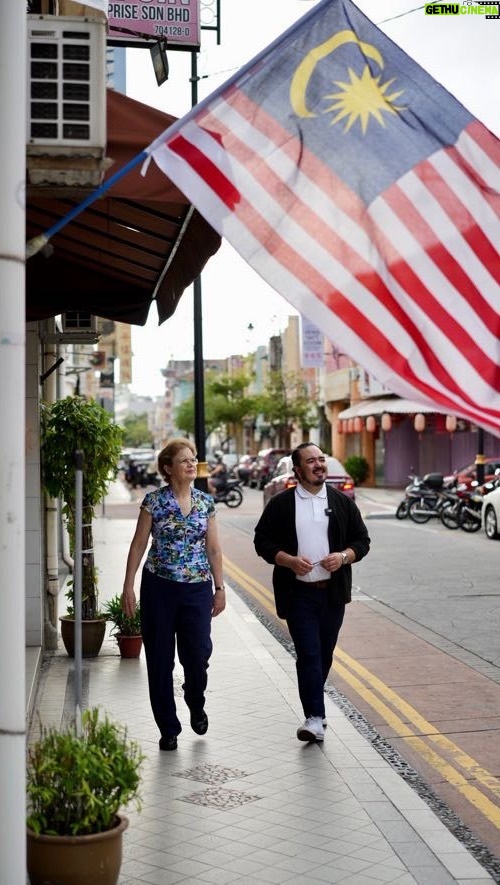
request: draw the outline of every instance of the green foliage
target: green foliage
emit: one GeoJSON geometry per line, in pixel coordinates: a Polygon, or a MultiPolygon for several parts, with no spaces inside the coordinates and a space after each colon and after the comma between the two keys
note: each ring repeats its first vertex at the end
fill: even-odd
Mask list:
{"type": "Polygon", "coordinates": [[[125,418],[123,422],[123,438],[122,442],[123,446],[133,448],[138,448],[142,446],[150,446],[152,441],[151,432],[148,426],[148,418],[147,413],[137,415],[130,415],[125,418]]]}
{"type": "Polygon", "coordinates": [[[48,494],[63,499],[63,513],[67,522],[72,553],[74,551],[75,529],[75,452],[80,449],[83,454],[82,489],[83,519],[82,550],[86,551],[82,557],[82,616],[85,620],[97,617],[97,584],[93,552],[92,521],[94,508],[105,496],[110,480],[116,476],[122,444],[122,430],[113,422],[109,413],[95,401],[79,397],[67,397],[42,408],[42,439],[41,448],[43,484],[48,494]]]}
{"type": "Polygon", "coordinates": [[[319,420],[317,406],[302,376],[296,373],[287,373],[275,372],[270,373],[266,386],[265,393],[259,397],[257,411],[264,417],[265,421],[278,429],[281,442],[286,442],[290,427],[292,423],[306,432],[317,425],[319,420]]]}
{"type": "Polygon", "coordinates": [[[107,621],[112,622],[114,626],[111,631],[112,635],[117,636],[136,636],[141,635],[141,625],[140,604],[137,603],[133,618],[128,616],[123,612],[122,605],[121,596],[118,594],[103,604],[102,611],[107,621]]]}
{"type": "MultiPolygon", "coordinates": [[[[192,396],[183,401],[175,411],[175,423],[180,432],[184,434],[189,438],[194,436],[195,430],[194,396],[192,396]]],[[[207,438],[218,426],[218,419],[214,411],[214,404],[210,397],[206,395],[204,404],[205,414],[205,429],[207,438]]]]}
{"type": "MultiPolygon", "coordinates": [[[[256,398],[245,396],[245,392],[252,379],[243,373],[232,376],[221,376],[213,377],[207,376],[204,391],[205,428],[207,437],[215,431],[222,428],[226,429],[226,436],[230,436],[229,427],[240,424],[245,417],[256,415],[256,398]]],[[[189,436],[194,435],[194,396],[181,403],[175,414],[176,426],[183,432],[189,436]]]]}
{"type": "Polygon", "coordinates": [[[355,455],[351,455],[345,460],[344,465],[346,470],[354,480],[355,485],[358,485],[365,481],[369,475],[369,465],[367,460],[363,456],[355,455]]]}
{"type": "Polygon", "coordinates": [[[27,822],[29,828],[37,834],[77,836],[102,832],[112,828],[120,807],[132,801],[140,808],[139,786],[140,782],[140,770],[144,757],[137,742],[127,740],[127,730],[109,720],[107,714],[101,720],[98,708],[85,710],[82,716],[82,734],[78,737],[74,725],[61,732],[53,728],[43,730],[40,739],[29,749],[27,767],[27,792],[30,804],[27,822]]]}

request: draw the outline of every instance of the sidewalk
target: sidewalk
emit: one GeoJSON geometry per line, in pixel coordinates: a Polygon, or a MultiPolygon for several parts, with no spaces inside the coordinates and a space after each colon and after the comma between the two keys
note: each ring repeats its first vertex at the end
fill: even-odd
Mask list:
{"type": "MultiPolygon", "coordinates": [[[[203,739],[192,733],[181,690],[181,672],[176,672],[179,714],[183,725],[178,751],[167,753],[158,750],[158,734],[149,706],[144,652],[138,660],[120,660],[114,641],[108,637],[98,658],[84,662],[85,701],[90,705],[100,705],[128,727],[130,736],[141,742],[146,758],[143,775],[143,811],[129,813],[130,825],[125,835],[120,885],[167,885],[182,883],[323,885],[330,883],[361,885],[378,882],[431,885],[487,883],[493,880],[465,848],[456,840],[417,794],[356,730],[327,696],[328,726],[323,744],[309,745],[298,742],[294,734],[302,718],[296,686],[294,660],[228,587],[226,611],[213,624],[214,652],[210,666],[207,708],[211,727],[203,739]]],[[[126,555],[135,521],[103,518],[95,520],[96,555],[104,597],[120,592],[126,555]]],[[[74,711],[69,675],[73,664],[62,652],[45,663],[36,706],[44,724],[58,724],[74,711]]]]}

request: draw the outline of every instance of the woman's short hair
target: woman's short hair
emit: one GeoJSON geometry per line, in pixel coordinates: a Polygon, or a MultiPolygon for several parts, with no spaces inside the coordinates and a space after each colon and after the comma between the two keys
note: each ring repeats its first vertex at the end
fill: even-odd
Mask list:
{"type": "Polygon", "coordinates": [[[175,437],[168,440],[158,456],[158,469],[161,476],[165,478],[165,466],[171,466],[175,457],[182,449],[189,448],[195,457],[197,456],[197,451],[195,445],[188,439],[179,437],[175,437]]]}

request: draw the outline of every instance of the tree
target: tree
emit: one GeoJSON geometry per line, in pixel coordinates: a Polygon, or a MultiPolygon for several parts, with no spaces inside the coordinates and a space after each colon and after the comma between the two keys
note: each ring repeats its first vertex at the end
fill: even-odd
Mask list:
{"type": "Polygon", "coordinates": [[[41,448],[43,484],[49,496],[63,499],[63,513],[67,523],[71,550],[74,554],[75,534],[75,451],[83,451],[82,492],[83,518],[82,549],[82,620],[94,619],[98,613],[97,577],[94,563],[92,521],[94,508],[104,497],[110,481],[117,473],[119,455],[122,447],[122,429],[112,422],[109,412],[93,400],[71,396],[42,407],[42,441],[41,448]]]}
{"type": "Polygon", "coordinates": [[[151,437],[151,433],[148,426],[148,416],[146,412],[138,415],[130,415],[125,418],[123,422],[123,445],[127,447],[136,448],[143,446],[151,446],[152,442],[151,437]]]}
{"type": "Polygon", "coordinates": [[[270,373],[264,394],[258,400],[258,411],[269,425],[275,428],[278,443],[289,449],[292,425],[299,427],[307,433],[311,428],[317,425],[318,415],[316,403],[311,400],[311,394],[301,375],[296,373],[289,373],[285,374],[277,371],[270,373]]]}
{"type": "MultiPolygon", "coordinates": [[[[237,449],[240,441],[237,437],[243,421],[246,417],[253,418],[256,413],[257,405],[257,398],[246,396],[245,393],[251,381],[250,377],[242,373],[237,375],[226,375],[215,378],[208,376],[205,386],[205,428],[207,437],[212,433],[218,430],[227,438],[235,438],[237,449]]],[[[176,412],[175,418],[178,428],[187,434],[194,435],[194,395],[181,404],[176,412]]]]}

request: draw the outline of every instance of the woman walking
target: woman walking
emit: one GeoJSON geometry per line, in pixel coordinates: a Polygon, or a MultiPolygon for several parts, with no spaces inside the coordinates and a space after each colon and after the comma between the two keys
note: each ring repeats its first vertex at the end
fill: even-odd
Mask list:
{"type": "Polygon", "coordinates": [[[142,632],[146,657],[150,698],[153,714],[161,734],[159,745],[161,750],[177,749],[177,737],[182,729],[176,710],[173,682],[176,649],[184,674],[184,698],[189,709],[191,728],[201,736],[208,730],[208,718],[204,708],[209,660],[212,651],[211,619],[225,609],[225,592],[222,577],[222,556],[218,538],[213,497],[193,487],[197,471],[196,449],[188,439],[175,438],[168,441],[158,456],[158,469],[166,485],[147,494],[143,501],[128,556],[122,599],[124,613],[132,615],[136,605],[134,581],[151,535],[152,541],[142,572],[140,595],[142,632]]]}

